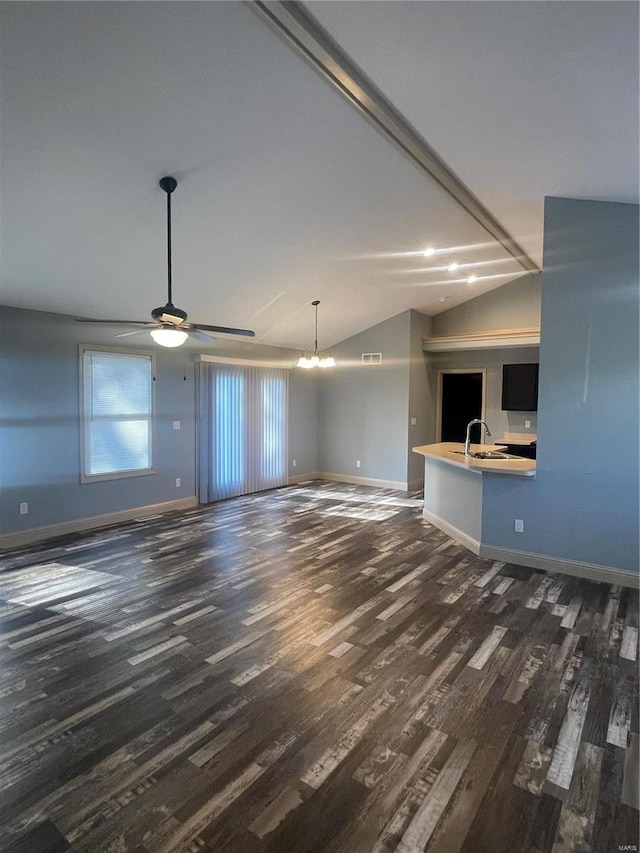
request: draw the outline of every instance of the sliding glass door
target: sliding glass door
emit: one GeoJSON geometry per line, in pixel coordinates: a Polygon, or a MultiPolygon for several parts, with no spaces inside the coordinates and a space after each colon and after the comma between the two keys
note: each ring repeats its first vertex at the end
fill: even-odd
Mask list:
{"type": "Polygon", "coordinates": [[[198,495],[200,502],[204,503],[281,486],[287,483],[287,413],[288,371],[282,369],[232,365],[224,363],[197,362],[198,421],[198,495]]]}

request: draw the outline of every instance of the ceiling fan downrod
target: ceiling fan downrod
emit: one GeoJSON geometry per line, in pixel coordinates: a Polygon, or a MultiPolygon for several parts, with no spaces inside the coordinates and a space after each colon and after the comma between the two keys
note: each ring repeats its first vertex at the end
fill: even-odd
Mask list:
{"type": "Polygon", "coordinates": [[[171,195],[177,187],[177,181],[174,177],[166,176],[159,181],[159,185],[167,196],[167,278],[168,300],[165,306],[157,308],[152,311],[152,317],[161,322],[163,315],[167,314],[166,309],[170,307],[172,316],[186,320],[187,314],[173,305],[172,298],[172,245],[171,222],[171,195]]]}

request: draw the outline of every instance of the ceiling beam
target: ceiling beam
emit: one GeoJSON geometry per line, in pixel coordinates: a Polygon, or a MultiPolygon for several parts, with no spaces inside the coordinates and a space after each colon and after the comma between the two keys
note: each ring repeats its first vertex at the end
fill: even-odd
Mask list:
{"type": "Polygon", "coordinates": [[[248,0],[248,4],[280,34],[289,45],[293,47],[333,86],[390,141],[395,145],[425,174],[434,181],[489,233],[526,271],[539,274],[540,268],[484,205],[447,165],[426,141],[360,69],[304,7],[302,3],[289,0],[248,0]]]}

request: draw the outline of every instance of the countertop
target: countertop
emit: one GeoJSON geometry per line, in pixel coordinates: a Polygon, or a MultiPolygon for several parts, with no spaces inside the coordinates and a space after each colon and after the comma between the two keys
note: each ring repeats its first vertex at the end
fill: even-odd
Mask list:
{"type": "MultiPolygon", "coordinates": [[[[450,464],[478,473],[500,474],[524,477],[534,477],[536,470],[536,461],[524,458],[514,459],[478,459],[471,457],[466,457],[454,451],[464,451],[464,443],[448,442],[415,447],[411,450],[426,457],[444,461],[450,464]]],[[[475,452],[480,451],[493,451],[501,449],[501,444],[485,445],[471,444],[471,450],[475,452]]]]}
{"type": "Polygon", "coordinates": [[[527,446],[537,441],[537,437],[536,433],[512,433],[506,432],[502,438],[495,438],[496,445],[520,445],[527,446]]]}

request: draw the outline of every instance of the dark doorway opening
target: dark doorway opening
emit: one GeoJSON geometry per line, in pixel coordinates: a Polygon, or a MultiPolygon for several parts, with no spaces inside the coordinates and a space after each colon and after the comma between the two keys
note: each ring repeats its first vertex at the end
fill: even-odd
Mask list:
{"type": "MultiPolygon", "coordinates": [[[[484,377],[481,371],[441,373],[441,400],[440,441],[445,442],[465,442],[467,424],[475,418],[481,418],[483,413],[483,395],[484,377]]],[[[481,442],[481,425],[474,425],[471,430],[471,441],[476,444],[481,442]]]]}

